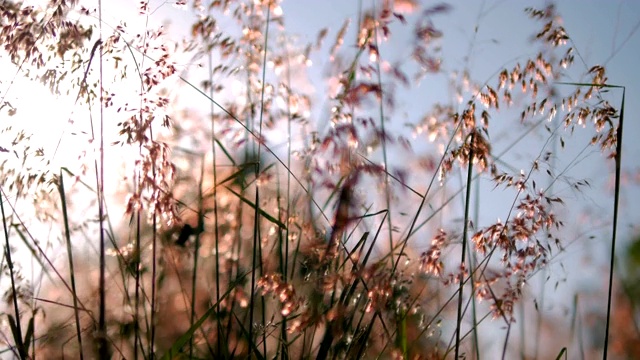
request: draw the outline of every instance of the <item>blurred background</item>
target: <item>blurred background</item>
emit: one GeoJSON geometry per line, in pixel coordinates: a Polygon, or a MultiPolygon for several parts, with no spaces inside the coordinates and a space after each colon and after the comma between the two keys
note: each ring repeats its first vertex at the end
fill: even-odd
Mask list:
{"type": "MultiPolygon", "coordinates": [[[[444,155],[449,133],[437,127],[436,119],[446,111],[461,112],[485,85],[496,87],[501,71],[535,58],[545,48],[533,40],[542,26],[528,17],[525,7],[543,9],[551,4],[546,1],[455,1],[439,3],[415,0],[355,1],[327,0],[286,0],[273,7],[271,45],[277,54],[266,63],[266,78],[274,83],[281,80],[301,96],[295,101],[297,121],[290,130],[276,113],[288,105],[276,95],[282,88],[269,88],[270,107],[263,131],[264,143],[273,153],[264,155],[267,164],[294,154],[291,171],[303,178],[309,168],[339,166],[336,157],[305,164],[305,151],[336,130],[336,97],[341,90],[340,76],[358,54],[358,24],[387,7],[394,10],[386,34],[375,34],[381,43],[357,62],[362,74],[375,74],[378,64],[384,72],[385,102],[367,99],[356,105],[359,114],[355,121],[384,118],[387,133],[393,134],[387,150],[369,132],[348,145],[373,163],[382,166],[404,186],[396,185],[392,195],[394,227],[384,225],[382,233],[404,236],[420,203],[420,195],[434,187],[412,238],[410,260],[429,250],[437,229],[463,232],[466,178],[465,166],[458,167],[444,179],[437,178],[437,164],[444,155]],[[422,53],[416,53],[416,28],[428,29],[429,42],[422,53]]],[[[492,112],[488,134],[495,163],[513,174],[529,174],[536,160],[544,158],[545,170],[530,178],[552,198],[562,198],[562,204],[553,208],[564,226],[554,234],[563,244],[550,252],[548,267],[533,271],[513,312],[517,325],[508,332],[503,320],[483,320],[477,340],[484,358],[496,358],[503,353],[505,335],[510,339],[506,358],[553,358],[566,346],[570,358],[598,358],[602,352],[613,224],[615,165],[610,153],[590,144],[595,133],[589,123],[563,128],[561,116],[545,119],[546,114],[522,121],[522,113],[530,102],[514,94],[514,104],[492,112]]],[[[635,118],[640,111],[640,1],[565,0],[553,4],[568,37],[566,47],[548,56],[559,60],[567,47],[573,48],[573,65],[552,81],[547,94],[554,101],[573,92],[580,83],[589,83],[589,71],[595,64],[606,68],[607,84],[625,87],[625,113],[617,242],[611,351],[614,358],[640,358],[639,304],[640,294],[640,227],[638,220],[640,193],[640,144],[640,123],[635,118]]],[[[210,77],[212,69],[252,55],[206,52],[205,40],[196,40],[194,25],[201,20],[208,4],[150,1],[142,14],[139,2],[119,0],[102,3],[103,32],[108,33],[120,28],[133,43],[135,34],[149,34],[150,46],[168,52],[177,72],[160,90],[172,105],[163,111],[173,119],[171,128],[157,127],[156,137],[168,143],[180,182],[174,191],[193,201],[201,164],[211,162],[211,120],[225,117],[220,109],[212,110],[211,98],[235,114],[250,114],[257,95],[244,73],[254,71],[257,80],[262,68],[252,69],[250,61],[210,77]],[[163,34],[146,32],[162,27],[163,34]]],[[[98,152],[94,126],[83,120],[97,116],[97,109],[78,105],[77,88],[48,88],[3,54],[0,59],[5,128],[0,137],[5,178],[10,179],[8,169],[26,169],[32,174],[49,171],[74,178],[72,210],[78,218],[95,213],[96,202],[82,186],[98,152]],[[19,128],[31,136],[28,146],[16,135],[19,128]]],[[[137,146],[122,144],[120,111],[130,105],[126,98],[138,98],[139,79],[119,76],[137,66],[131,59],[111,57],[104,72],[116,105],[105,111],[106,206],[118,232],[125,233],[130,218],[125,213],[131,189],[132,156],[137,146]]],[[[470,194],[474,230],[508,219],[518,193],[497,184],[487,171],[476,177],[470,194]]],[[[66,249],[47,242],[63,230],[47,221],[46,190],[27,197],[36,207],[20,206],[11,189],[4,196],[19,209],[24,226],[41,241],[53,264],[64,266],[66,249]]],[[[235,157],[242,157],[244,146],[256,146],[242,127],[227,118],[216,131],[235,157]]],[[[389,208],[382,179],[365,179],[357,194],[373,213],[389,208]]],[[[16,245],[25,278],[39,291],[43,281],[42,262],[34,261],[33,248],[16,245]]],[[[238,25],[231,14],[215,9],[217,29],[239,36],[254,29],[238,25]]],[[[623,99],[622,88],[602,89],[602,99],[619,110],[623,99]]],[[[96,238],[96,214],[77,224],[85,239],[96,238]]],[[[90,14],[72,13],[79,22],[96,23],[96,4],[82,3],[90,14]]],[[[455,323],[444,321],[437,330],[446,345],[455,330],[455,323]]],[[[90,257],[97,253],[95,241],[79,241],[75,245],[90,257]]],[[[329,232],[331,224],[318,220],[321,214],[310,211],[317,227],[329,232]]],[[[318,185],[318,202],[331,200],[330,192],[318,185]]],[[[375,248],[379,257],[389,252],[389,245],[383,242],[375,248]]],[[[455,271],[455,260],[445,260],[445,270],[455,271]]],[[[456,258],[457,250],[448,250],[442,255],[456,258]]],[[[141,64],[145,59],[134,52],[131,56],[141,64]]],[[[88,78],[97,79],[93,70],[88,78]]],[[[331,219],[335,208],[327,211],[331,219]]]]}

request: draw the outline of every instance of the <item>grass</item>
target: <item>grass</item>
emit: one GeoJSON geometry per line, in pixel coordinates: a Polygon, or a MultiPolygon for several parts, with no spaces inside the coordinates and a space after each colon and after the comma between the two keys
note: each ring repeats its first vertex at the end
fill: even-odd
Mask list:
{"type": "MultiPolygon", "coordinates": [[[[89,153],[75,172],[66,168],[36,176],[28,160],[38,156],[19,132],[13,143],[24,163],[2,162],[3,189],[0,199],[5,237],[5,260],[9,278],[6,342],[13,357],[130,358],[284,358],[488,358],[485,342],[499,342],[501,358],[535,356],[564,358],[599,353],[576,335],[546,353],[538,335],[532,349],[514,341],[514,323],[526,339],[525,306],[535,301],[528,283],[570,250],[566,193],[556,182],[581,192],[590,182],[570,177],[586,150],[576,154],[561,149],[584,145],[574,131],[592,138],[586,148],[615,160],[615,189],[606,323],[602,354],[609,355],[609,330],[613,330],[615,249],[620,189],[624,87],[608,84],[604,67],[572,64],[578,54],[552,6],[524,12],[538,28],[533,45],[540,49],[534,57],[507,62],[484,80],[473,80],[468,64],[457,73],[441,57],[442,32],[437,26],[451,8],[447,5],[420,8],[409,1],[402,13],[376,3],[369,10],[359,1],[355,25],[324,31],[309,45],[290,38],[278,2],[216,1],[205,9],[190,9],[200,15],[192,24],[190,42],[184,44],[194,62],[206,61],[206,73],[181,71],[167,34],[148,26],[150,16],[162,6],[140,2],[140,17],[147,25],[140,35],[103,21],[101,3],[95,11],[62,2],[45,15],[11,2],[2,3],[3,55],[11,57],[21,75],[27,72],[53,89],[71,87],[76,98],[74,109],[85,108],[89,153]],[[451,99],[431,106],[407,126],[416,139],[397,126],[398,103],[409,99],[421,79],[435,79],[451,74],[451,99]],[[26,199],[39,197],[35,219],[59,232],[62,243],[50,238],[45,248],[21,216],[26,199]],[[37,288],[26,280],[12,256],[19,238],[46,275],[37,288]],[[306,86],[310,64],[326,58],[327,99],[316,105],[306,86]],[[412,25],[408,59],[395,64],[385,63],[391,39],[412,25]],[[122,213],[107,207],[111,176],[127,182],[122,213]],[[119,147],[127,151],[125,175],[114,175],[105,158],[119,147]],[[195,98],[208,108],[201,116],[180,108],[179,97],[195,98]],[[498,117],[519,119],[504,139],[494,122],[498,117]],[[523,144],[533,148],[516,166],[510,153],[523,144]],[[608,89],[622,89],[620,109],[612,107],[608,89]],[[64,263],[50,258],[50,250],[64,242],[64,263]],[[494,222],[481,215],[497,207],[505,220],[494,222]],[[62,65],[53,71],[41,59],[48,55],[62,65]],[[89,197],[91,213],[72,209],[89,197]],[[498,192],[506,201],[481,200],[498,192]],[[114,138],[107,123],[118,118],[114,138]],[[323,43],[334,34],[333,44],[323,43]]],[[[584,322],[575,297],[571,334],[584,322]]],[[[536,319],[537,329],[550,320],[539,310],[536,319]]]]}

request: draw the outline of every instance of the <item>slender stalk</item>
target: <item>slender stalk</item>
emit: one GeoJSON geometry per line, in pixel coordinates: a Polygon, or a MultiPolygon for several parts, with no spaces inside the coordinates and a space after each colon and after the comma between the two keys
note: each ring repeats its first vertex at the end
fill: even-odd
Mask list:
{"type": "MultiPolygon", "coordinates": [[[[255,203],[256,209],[254,213],[253,236],[252,265],[254,269],[251,280],[251,293],[249,341],[253,341],[251,334],[253,326],[254,309],[255,305],[254,302],[256,286],[256,271],[259,270],[262,274],[262,256],[260,236],[260,217],[258,209],[260,197],[259,184],[257,180],[260,176],[261,160],[262,136],[262,132],[264,109],[265,83],[266,77],[266,66],[268,43],[271,8],[271,0],[267,5],[267,11],[265,32],[264,36],[265,40],[263,49],[262,80],[259,120],[257,149],[256,156],[257,162],[255,165],[255,175],[256,179],[255,194],[255,203]]],[[[263,343],[266,348],[266,332],[263,330],[263,343]]],[[[260,296],[263,310],[265,309],[264,297],[260,296]]],[[[262,314],[263,320],[266,313],[262,310],[262,314]]]]}
{"type": "MultiPolygon", "coordinates": [[[[104,208],[104,111],[103,52],[99,51],[99,89],[100,93],[99,97],[100,105],[100,129],[99,170],[97,182],[98,213],[99,217],[99,280],[99,319],[97,341],[99,356],[100,360],[107,360],[110,356],[107,341],[106,316],[106,268],[105,249],[104,208]]],[[[98,0],[99,37],[103,39],[102,18],[102,0],[98,0]]]]}
{"type": "Polygon", "coordinates": [[[458,297],[458,303],[456,325],[455,360],[459,358],[460,350],[460,338],[462,315],[462,308],[464,284],[463,277],[467,267],[465,266],[468,237],[467,230],[468,232],[469,219],[471,187],[473,168],[475,130],[473,130],[469,137],[469,152],[467,178],[465,200],[466,198],[462,240],[461,259],[460,264],[461,276],[459,284],[458,297]]]}
{"type": "MultiPolygon", "coordinates": [[[[142,341],[140,335],[140,302],[141,280],[141,262],[142,258],[141,253],[141,215],[140,210],[136,210],[135,214],[136,220],[135,251],[135,256],[134,260],[135,268],[135,284],[134,307],[134,360],[138,360],[138,344],[142,349],[142,341]]],[[[138,186],[138,177],[136,172],[135,182],[134,188],[138,186]]]]}
{"type": "MultiPolygon", "coordinates": [[[[537,360],[540,347],[540,342],[542,331],[543,317],[545,305],[545,301],[546,283],[548,275],[548,267],[546,267],[542,270],[543,274],[540,277],[540,301],[537,313],[537,318],[533,350],[534,348],[534,354],[533,359],[537,360]]],[[[557,153],[558,142],[556,137],[555,141],[551,141],[552,153],[557,153]]],[[[526,339],[523,333],[522,338],[522,349],[523,359],[526,352],[525,341],[526,339]]],[[[555,179],[551,179],[548,184],[546,191],[551,192],[555,181],[555,179]]],[[[558,117],[554,117],[553,122],[555,130],[561,125],[558,117]]],[[[552,157],[550,160],[550,167],[555,170],[556,164],[556,157],[552,157]]],[[[524,317],[521,321],[521,326],[524,326],[524,317]]],[[[547,235],[550,233],[546,231],[547,235]]]]}
{"type": "MultiPolygon", "coordinates": [[[[196,286],[198,263],[200,243],[200,235],[204,229],[204,220],[203,197],[204,164],[204,154],[201,158],[201,166],[200,177],[198,187],[198,215],[197,213],[198,221],[197,228],[195,232],[194,261],[192,273],[192,280],[191,284],[192,288],[191,299],[191,309],[190,326],[193,326],[196,316],[196,292],[197,286],[196,286]]],[[[193,358],[193,336],[190,340],[189,354],[189,358],[193,358]]]]}
{"type": "MultiPolygon", "coordinates": [[[[469,279],[471,288],[471,294],[470,299],[472,303],[472,311],[473,325],[471,330],[474,350],[474,355],[476,360],[481,359],[480,353],[478,325],[476,295],[476,286],[474,277],[470,275],[469,279]]],[[[475,196],[474,223],[477,228],[479,221],[480,193],[480,180],[475,182],[475,196]]],[[[474,269],[477,262],[476,253],[472,251],[471,246],[472,246],[471,242],[467,242],[467,250],[469,253],[469,268],[474,269]]]]}
{"type": "MultiPolygon", "coordinates": [[[[65,237],[67,250],[67,254],[69,262],[70,281],[73,294],[77,294],[75,279],[75,275],[71,243],[69,223],[64,185],[64,180],[62,172],[60,170],[59,179],[59,190],[61,198],[62,211],[65,230],[65,237]]],[[[73,300],[74,316],[76,328],[76,333],[79,349],[79,356],[81,360],[85,358],[84,357],[82,342],[81,327],[79,318],[78,303],[77,296],[73,295],[73,300]]],[[[7,258],[10,264],[10,257],[7,258]]]]}
{"type": "Polygon", "coordinates": [[[501,359],[505,360],[504,359],[506,358],[506,355],[508,344],[511,328],[511,324],[509,322],[507,326],[507,331],[505,337],[505,339],[503,343],[502,355],[501,359]]]}
{"type": "Polygon", "coordinates": [[[616,146],[615,163],[615,181],[614,204],[613,214],[612,233],[611,252],[608,290],[607,313],[603,351],[603,359],[607,359],[610,324],[613,287],[613,277],[615,266],[615,250],[617,234],[617,229],[619,202],[620,190],[621,166],[622,144],[625,97],[626,87],[622,87],[623,93],[618,127],[617,132],[616,146]]]}
{"type": "Polygon", "coordinates": [[[521,360],[526,360],[526,338],[525,336],[526,332],[525,328],[526,320],[525,302],[521,302],[519,307],[520,311],[520,322],[519,326],[520,330],[520,356],[521,360]]]}
{"type": "MultiPolygon", "coordinates": [[[[157,265],[158,261],[157,256],[157,230],[158,230],[157,226],[158,216],[154,211],[152,222],[152,264],[151,287],[151,304],[150,325],[151,327],[150,332],[149,355],[152,360],[155,358],[155,346],[156,324],[156,308],[157,286],[157,265]]],[[[156,167],[155,160],[152,164],[152,174],[154,187],[156,183],[156,167]]],[[[150,127],[149,129],[150,137],[150,141],[153,141],[153,133],[150,127]]]]}
{"type": "MultiPolygon", "coordinates": [[[[256,246],[260,244],[257,238],[258,234],[257,234],[259,194],[257,184],[255,199],[256,208],[254,214],[253,233],[252,256],[252,260],[251,264],[252,268],[251,277],[250,300],[249,305],[249,324],[247,340],[251,343],[253,343],[254,313],[254,306],[255,286],[256,282],[255,275],[256,251],[257,253],[256,246]]],[[[254,128],[254,121],[255,113],[254,106],[250,106],[250,118],[247,119],[246,129],[253,134],[254,128]]],[[[253,100],[251,94],[251,74],[248,72],[246,85],[247,101],[248,104],[253,104],[253,100]]],[[[249,145],[244,148],[245,152],[245,161],[249,160],[249,145]]],[[[256,179],[259,174],[259,164],[255,164],[255,169],[256,179]]],[[[246,133],[245,142],[246,140],[248,145],[249,133],[246,133]]],[[[254,5],[252,5],[251,9],[253,17],[254,5]]],[[[259,135],[255,138],[259,140],[259,135]]],[[[250,143],[255,146],[255,143],[250,143]]],[[[251,351],[249,353],[251,357],[251,351]]]]}
{"type": "MultiPolygon", "coordinates": [[[[282,231],[279,231],[280,237],[280,246],[281,262],[280,269],[285,285],[288,279],[289,248],[290,226],[289,220],[291,216],[291,174],[287,171],[286,208],[284,218],[284,222],[286,226],[284,233],[284,240],[282,231]]],[[[290,58],[289,45],[288,41],[286,45],[287,49],[285,56],[287,64],[286,69],[286,79],[288,88],[287,95],[287,105],[286,109],[287,117],[287,167],[291,168],[291,159],[292,131],[291,127],[292,123],[291,104],[291,69],[290,58]]],[[[290,357],[289,351],[287,326],[287,316],[283,314],[281,328],[281,359],[284,360],[290,357]]],[[[278,208],[280,211],[280,186],[278,186],[278,208]]],[[[279,220],[283,220],[282,215],[279,220]]]]}
{"type": "Polygon", "coordinates": [[[2,218],[5,240],[5,256],[7,260],[7,266],[9,270],[10,276],[12,296],[11,295],[15,316],[15,329],[14,340],[17,348],[18,354],[21,359],[28,359],[28,354],[27,350],[24,346],[20,317],[18,302],[18,298],[19,298],[16,286],[16,281],[14,271],[14,264],[12,260],[7,223],[4,207],[4,201],[2,196],[0,194],[0,209],[2,213],[2,218]]]}
{"type": "MultiPolygon", "coordinates": [[[[378,109],[382,134],[381,146],[383,155],[384,173],[384,177],[385,183],[384,187],[385,195],[385,205],[389,212],[387,219],[388,234],[389,240],[389,248],[391,252],[394,247],[393,240],[393,233],[391,203],[391,190],[389,178],[389,166],[387,154],[387,133],[385,127],[384,96],[384,92],[382,89],[382,85],[380,61],[381,61],[380,48],[378,41],[378,26],[374,26],[374,42],[378,53],[375,63],[376,69],[377,83],[380,88],[380,97],[378,100],[379,107],[378,109]]],[[[407,357],[406,348],[402,348],[403,356],[407,357]]],[[[393,263],[393,253],[389,260],[393,263]]],[[[397,257],[401,257],[401,252],[397,257]]]]}
{"type": "MultiPolygon", "coordinates": [[[[215,255],[214,259],[215,263],[215,282],[216,304],[216,314],[220,314],[220,251],[219,244],[220,238],[219,233],[217,183],[218,185],[217,170],[217,155],[216,144],[217,140],[216,129],[216,123],[214,117],[214,103],[210,101],[211,136],[212,157],[213,195],[213,208],[215,255]]],[[[217,343],[217,351],[220,353],[223,346],[223,328],[219,316],[216,317],[217,333],[216,339],[217,343]]],[[[213,61],[211,52],[207,52],[209,81],[211,85],[209,89],[209,96],[213,99],[213,61]]]]}

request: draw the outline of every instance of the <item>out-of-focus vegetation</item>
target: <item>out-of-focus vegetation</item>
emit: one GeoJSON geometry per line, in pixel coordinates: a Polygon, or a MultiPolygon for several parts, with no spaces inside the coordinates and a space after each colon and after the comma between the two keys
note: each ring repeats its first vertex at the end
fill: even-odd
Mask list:
{"type": "MultiPolygon", "coordinates": [[[[567,300],[577,313],[569,336],[545,348],[539,330],[553,321],[538,313],[525,319],[522,301],[531,301],[528,282],[583,239],[569,234],[580,222],[566,207],[565,191],[591,189],[589,179],[573,178],[570,171],[584,152],[598,152],[610,170],[618,164],[624,93],[608,83],[604,67],[583,63],[554,6],[523,9],[522,18],[537,27],[528,40],[535,56],[499,60],[492,76],[476,79],[465,61],[459,70],[441,54],[448,38],[440,27],[450,13],[451,5],[406,0],[358,2],[357,12],[335,15],[342,27],[318,29],[317,37],[307,44],[287,31],[287,14],[278,0],[140,2],[133,22],[111,23],[103,19],[103,4],[60,0],[31,3],[7,0],[0,3],[1,58],[12,64],[12,74],[44,83],[56,97],[73,99],[61,140],[52,152],[34,144],[17,123],[5,126],[0,164],[5,251],[2,264],[6,306],[2,332],[9,351],[19,358],[333,358],[481,358],[487,342],[499,342],[502,356],[547,357],[568,353],[596,354],[605,334],[585,342],[579,302],[567,300]],[[147,25],[157,11],[172,4],[177,18],[192,21],[187,39],[176,39],[164,28],[147,25]],[[78,153],[77,159],[61,168],[52,168],[59,147],[78,153]],[[446,97],[415,104],[413,99],[435,83],[446,97]],[[43,274],[35,282],[24,275],[25,253],[43,274]],[[530,333],[528,347],[512,341],[516,333],[530,333]],[[522,143],[526,149],[516,164],[511,156],[522,143]],[[583,149],[566,164],[560,160],[574,149],[583,149]],[[488,211],[503,214],[498,221],[481,216],[488,211]],[[390,56],[402,42],[404,57],[390,56]],[[587,147],[573,136],[592,139],[587,147]]],[[[637,251],[631,250],[630,265],[614,297],[612,329],[634,325],[611,343],[610,354],[637,354],[637,325],[619,320],[637,313],[637,251]]],[[[12,91],[12,82],[2,77],[1,119],[10,119],[21,111],[5,99],[12,91]]]]}

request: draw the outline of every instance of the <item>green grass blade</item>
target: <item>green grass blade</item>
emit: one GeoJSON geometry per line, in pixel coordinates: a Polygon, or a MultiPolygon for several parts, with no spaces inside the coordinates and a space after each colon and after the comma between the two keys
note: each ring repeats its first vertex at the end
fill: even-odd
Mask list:
{"type": "Polygon", "coordinates": [[[568,354],[567,349],[566,347],[563,347],[561,351],[559,353],[555,359],[558,360],[560,360],[563,356],[564,354],[564,358],[567,359],[568,354]]]}
{"type": "MultiPolygon", "coordinates": [[[[195,333],[204,323],[207,319],[216,312],[219,303],[217,300],[191,327],[174,342],[170,348],[161,358],[163,360],[170,360],[179,354],[181,349],[188,343],[195,333]]],[[[250,272],[246,272],[240,276],[230,285],[228,290],[220,298],[221,301],[230,294],[234,287],[234,286],[239,284],[250,272]]]]}
{"type": "Polygon", "coordinates": [[[242,201],[248,205],[255,210],[266,219],[279,227],[285,231],[287,229],[286,225],[277,219],[266,212],[261,208],[256,206],[255,203],[249,200],[229,187],[224,187],[236,196],[242,201]]]}

